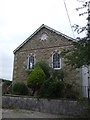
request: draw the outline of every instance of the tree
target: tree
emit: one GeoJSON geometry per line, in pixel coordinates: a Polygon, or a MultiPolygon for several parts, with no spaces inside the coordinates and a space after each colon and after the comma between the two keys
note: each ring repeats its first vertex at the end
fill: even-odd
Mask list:
{"type": "Polygon", "coordinates": [[[73,46],[72,51],[68,50],[64,50],[61,55],[66,59],[66,63],[70,65],[74,68],[79,68],[83,66],[83,65],[87,67],[90,65],[90,52],[89,54],[90,50],[90,2],[85,2],[82,6],[82,7],[76,9],[78,10],[88,6],[88,11],[84,13],[80,14],[81,15],[85,15],[83,14],[88,13],[88,19],[87,17],[88,23],[86,26],[82,27],[81,27],[78,25],[72,26],[76,29],[74,30],[77,31],[79,33],[84,32],[82,31],[87,30],[87,36],[83,38],[78,41],[74,42],[73,46]]]}
{"type": "Polygon", "coordinates": [[[44,72],[46,76],[46,78],[47,80],[50,76],[50,72],[51,68],[50,67],[46,61],[40,60],[42,61],[37,62],[35,65],[36,68],[37,66],[42,68],[42,69],[44,72]]]}
{"type": "Polygon", "coordinates": [[[88,14],[88,16],[87,19],[89,24],[87,24],[86,26],[83,26],[83,27],[80,26],[79,25],[75,24],[72,26],[74,28],[74,31],[77,31],[78,34],[80,34],[81,32],[83,32],[83,31],[89,31],[87,32],[88,35],[87,36],[88,36],[88,38],[90,38],[90,29],[89,28],[90,28],[90,23],[89,22],[90,21],[90,1],[88,2],[89,1],[85,2],[81,0],[82,1],[76,0],[80,2],[83,2],[82,6],[81,7],[76,8],[77,11],[78,11],[85,8],[87,8],[87,11],[84,12],[79,14],[79,16],[85,15],[85,14],[88,14]],[[89,34],[88,33],[89,32],[89,34]],[[88,36],[89,35],[89,36],[88,36]]]}
{"type": "Polygon", "coordinates": [[[70,50],[65,50],[62,52],[62,56],[64,57],[66,61],[65,62],[70,65],[74,68],[81,68],[82,66],[87,67],[88,71],[87,70],[88,80],[88,97],[89,99],[89,95],[90,87],[89,89],[90,83],[90,1],[88,2],[84,2],[86,3],[82,5],[84,6],[78,9],[80,9],[84,7],[87,7],[88,5],[88,10],[87,8],[88,11],[81,14],[79,15],[83,15],[87,13],[88,13],[88,19],[87,17],[88,22],[86,26],[82,27],[81,27],[78,25],[74,25],[75,31],[77,31],[79,33],[83,32],[85,29],[87,32],[87,33],[86,37],[85,37],[81,39],[78,40],[80,41],[75,41],[73,45],[72,51],[70,50]]]}
{"type": "Polygon", "coordinates": [[[43,70],[39,67],[35,67],[29,75],[27,82],[28,88],[29,86],[32,90],[32,94],[33,96],[37,89],[38,90],[39,90],[41,85],[42,85],[45,79],[45,74],[43,70]]]}
{"type": "Polygon", "coordinates": [[[89,54],[90,50],[89,52],[90,45],[90,41],[87,41],[87,38],[84,38],[80,40],[81,41],[75,42],[73,44],[74,48],[73,46],[72,51],[70,50],[64,50],[61,55],[64,56],[66,64],[70,65],[74,68],[79,68],[84,65],[85,66],[87,67],[90,63],[90,58],[89,54]]]}

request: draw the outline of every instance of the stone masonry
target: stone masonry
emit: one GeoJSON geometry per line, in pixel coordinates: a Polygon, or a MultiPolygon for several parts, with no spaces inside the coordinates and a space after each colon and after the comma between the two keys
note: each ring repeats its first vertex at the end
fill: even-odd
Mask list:
{"type": "MultiPolygon", "coordinates": [[[[28,74],[25,66],[27,66],[28,57],[30,54],[34,55],[35,59],[35,63],[42,60],[46,61],[52,68],[52,54],[57,51],[59,53],[61,53],[62,50],[66,48],[72,48],[73,44],[73,39],[61,33],[60,33],[53,29],[45,25],[43,25],[33,33],[30,37],[26,39],[26,41],[19,46],[14,52],[14,62],[13,79],[13,83],[16,82],[17,82],[21,81],[26,83],[27,81],[28,74]],[[41,37],[44,32],[47,35],[47,39],[45,40],[41,40],[41,37]]],[[[65,66],[63,58],[61,58],[61,66],[63,70],[64,68],[66,75],[65,81],[69,83],[76,84],[74,85],[79,85],[79,86],[81,85],[80,78],[80,74],[78,70],[73,70],[71,71],[68,66],[67,68],[66,66],[65,66]]]]}
{"type": "Polygon", "coordinates": [[[23,109],[36,111],[44,113],[48,113],[62,115],[81,115],[79,114],[84,113],[84,107],[80,105],[77,101],[65,100],[54,100],[56,99],[52,100],[54,99],[49,100],[45,99],[39,99],[39,100],[36,98],[32,98],[20,96],[3,96],[2,99],[2,104],[3,108],[16,109],[23,109]]]}

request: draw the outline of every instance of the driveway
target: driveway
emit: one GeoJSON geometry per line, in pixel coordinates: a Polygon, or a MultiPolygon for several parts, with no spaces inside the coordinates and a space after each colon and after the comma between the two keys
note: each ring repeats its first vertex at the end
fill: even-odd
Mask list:
{"type": "Polygon", "coordinates": [[[2,112],[2,118],[73,118],[69,116],[59,115],[51,114],[47,113],[43,113],[39,112],[26,110],[16,109],[3,109],[2,112]]]}

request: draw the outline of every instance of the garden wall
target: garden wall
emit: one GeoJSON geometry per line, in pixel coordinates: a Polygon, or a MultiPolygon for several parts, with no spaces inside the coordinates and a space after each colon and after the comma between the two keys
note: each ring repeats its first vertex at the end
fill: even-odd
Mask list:
{"type": "Polygon", "coordinates": [[[3,96],[2,99],[2,104],[3,108],[11,108],[18,109],[16,108],[23,109],[32,110],[42,112],[56,114],[71,115],[76,115],[80,114],[83,110],[83,108],[76,102],[78,101],[63,100],[55,100],[39,99],[39,100],[36,98],[25,97],[17,96],[3,96]]]}

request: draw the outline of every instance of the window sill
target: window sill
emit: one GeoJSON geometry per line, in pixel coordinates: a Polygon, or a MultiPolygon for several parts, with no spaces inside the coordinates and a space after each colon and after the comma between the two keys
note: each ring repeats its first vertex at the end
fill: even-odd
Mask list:
{"type": "Polygon", "coordinates": [[[62,68],[52,68],[55,70],[60,70],[62,68]]]}

